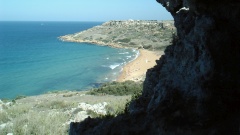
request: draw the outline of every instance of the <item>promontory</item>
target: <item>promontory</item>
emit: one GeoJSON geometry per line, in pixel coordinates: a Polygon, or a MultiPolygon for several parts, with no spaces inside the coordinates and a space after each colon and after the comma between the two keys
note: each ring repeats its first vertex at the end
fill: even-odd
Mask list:
{"type": "Polygon", "coordinates": [[[102,24],[103,25],[96,26],[87,30],[76,33],[63,36],[59,38],[64,41],[75,42],[82,42],[91,43],[99,45],[105,45],[113,47],[124,48],[142,48],[150,50],[162,50],[167,46],[171,44],[172,38],[176,30],[174,26],[174,21],[167,21],[147,20],[128,20],[124,21],[109,21],[102,24]]]}

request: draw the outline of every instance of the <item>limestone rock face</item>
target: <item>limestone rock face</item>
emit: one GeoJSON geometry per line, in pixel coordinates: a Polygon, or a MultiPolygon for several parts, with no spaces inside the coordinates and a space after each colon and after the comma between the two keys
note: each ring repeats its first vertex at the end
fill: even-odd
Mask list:
{"type": "Polygon", "coordinates": [[[95,134],[147,134],[170,135],[206,135],[204,134],[215,135],[223,134],[240,135],[240,41],[240,4],[239,0],[222,0],[218,1],[210,0],[156,0],[160,3],[173,15],[177,32],[177,36],[173,38],[173,43],[165,51],[165,55],[160,58],[154,68],[148,70],[144,84],[144,88],[142,96],[130,105],[130,114],[126,114],[113,119],[107,119],[103,120],[97,119],[89,119],[80,124],[73,123],[70,133],[95,134]],[[88,123],[95,123],[93,125],[88,123]]]}
{"type": "Polygon", "coordinates": [[[239,128],[240,88],[240,41],[240,28],[238,24],[240,20],[240,1],[223,1],[185,0],[158,0],[173,16],[175,21],[175,25],[177,29],[177,36],[174,40],[173,45],[169,46],[165,51],[165,55],[157,62],[158,64],[155,68],[148,70],[145,82],[143,96],[149,100],[147,107],[147,111],[161,118],[163,125],[168,128],[176,126],[179,128],[197,128],[215,127],[211,129],[212,134],[232,133],[240,134],[239,128]],[[234,121],[232,117],[236,117],[234,121]]]}

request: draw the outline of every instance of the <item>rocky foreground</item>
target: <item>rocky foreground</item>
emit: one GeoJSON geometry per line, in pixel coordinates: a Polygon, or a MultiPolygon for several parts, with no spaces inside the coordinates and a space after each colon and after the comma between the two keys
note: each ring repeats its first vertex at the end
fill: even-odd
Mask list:
{"type": "Polygon", "coordinates": [[[101,45],[107,45],[107,46],[123,48],[123,47],[138,48],[142,48],[152,50],[163,50],[166,46],[170,45],[172,40],[172,35],[177,32],[176,31],[173,21],[153,21],[132,20],[129,20],[125,21],[111,21],[104,23],[103,24],[78,33],[61,36],[60,39],[64,41],[75,42],[83,42],[96,44],[101,45]]]}

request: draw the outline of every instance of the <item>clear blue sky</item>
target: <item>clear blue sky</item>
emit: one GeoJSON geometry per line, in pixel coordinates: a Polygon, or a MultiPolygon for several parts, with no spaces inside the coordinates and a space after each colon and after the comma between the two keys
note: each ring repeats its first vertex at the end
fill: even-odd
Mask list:
{"type": "Polygon", "coordinates": [[[0,0],[0,21],[98,21],[121,20],[135,19],[142,20],[171,20],[173,19],[169,12],[168,12],[158,3],[154,0],[0,0]]]}

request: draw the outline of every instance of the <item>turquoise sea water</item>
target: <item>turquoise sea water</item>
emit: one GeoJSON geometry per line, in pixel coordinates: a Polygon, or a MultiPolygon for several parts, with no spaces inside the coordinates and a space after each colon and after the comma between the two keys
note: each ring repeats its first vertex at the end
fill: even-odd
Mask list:
{"type": "Polygon", "coordinates": [[[131,49],[117,49],[108,47],[104,47],[85,43],[75,43],[63,42],[57,37],[81,31],[101,24],[101,22],[0,22],[0,98],[13,98],[19,95],[36,95],[55,90],[85,90],[95,86],[100,83],[111,81],[117,78],[122,67],[126,63],[135,58],[138,52],[131,49]]]}

